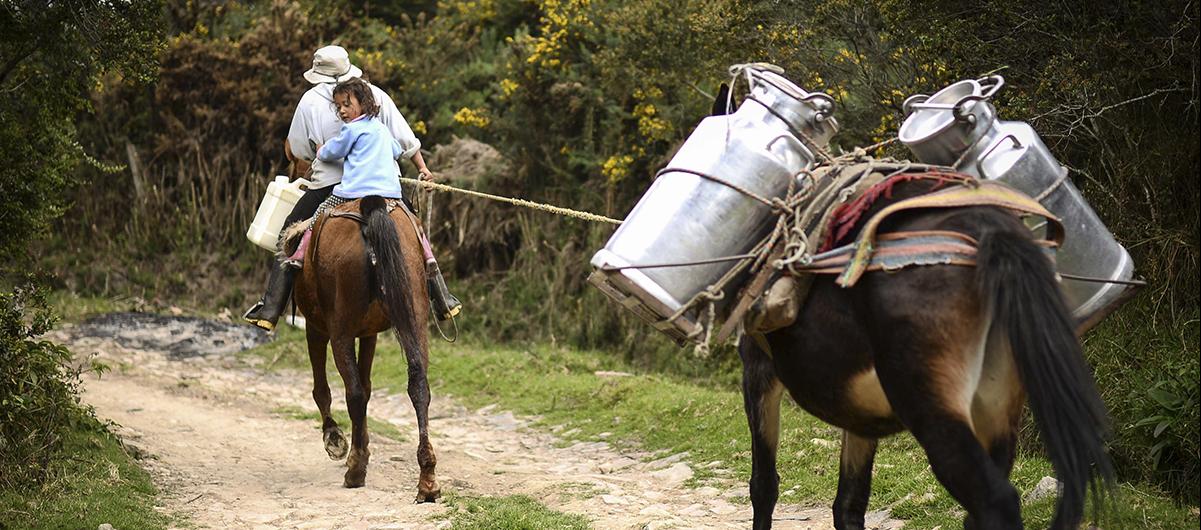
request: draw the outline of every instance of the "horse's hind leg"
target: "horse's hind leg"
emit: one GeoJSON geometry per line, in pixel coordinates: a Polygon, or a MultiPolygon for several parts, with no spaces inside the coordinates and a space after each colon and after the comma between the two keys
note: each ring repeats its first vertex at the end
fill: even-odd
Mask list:
{"type": "Polygon", "coordinates": [[[328,456],[334,460],[339,460],[345,457],[348,450],[346,440],[336,422],[330,414],[331,396],[326,373],[327,348],[329,341],[328,337],[309,326],[306,330],[306,336],[314,382],[312,394],[319,411],[322,423],[323,440],[328,456]]]}
{"type": "MultiPolygon", "coordinates": [[[[356,469],[361,470],[361,475],[364,479],[369,456],[369,435],[366,418],[366,410],[370,400],[372,387],[371,382],[371,372],[377,340],[377,334],[358,338],[358,353],[356,367],[358,376],[358,382],[361,393],[361,421],[354,420],[355,412],[351,412],[353,424],[352,429],[352,443],[355,449],[348,461],[347,483],[351,482],[350,477],[354,472],[358,485],[362,485],[363,481],[356,469]]],[[[348,406],[352,402],[348,396],[348,406]]]]}
{"type": "Polygon", "coordinates": [[[744,405],[751,433],[752,449],[752,471],[749,486],[753,512],[753,530],[766,530],[771,528],[774,509],[778,498],[778,488],[779,478],[776,467],[779,427],[779,407],[783,388],[775,373],[771,358],[757,346],[753,340],[744,336],[740,343],[739,350],[743,365],[743,387],[744,405]]]}
{"type": "Polygon", "coordinates": [[[872,468],[877,447],[877,439],[864,437],[844,430],[842,441],[838,490],[833,509],[834,526],[838,530],[863,530],[865,526],[865,516],[871,489],[872,468]]]}
{"type": "Polygon", "coordinates": [[[420,340],[420,351],[411,351],[405,347],[408,372],[408,393],[414,407],[417,419],[419,432],[419,443],[417,456],[420,472],[416,502],[433,502],[442,495],[436,479],[436,456],[428,435],[428,409],[430,401],[430,393],[427,378],[428,360],[426,340],[420,340]]]}
{"type": "Polygon", "coordinates": [[[365,482],[366,469],[369,459],[369,452],[367,448],[367,437],[366,414],[367,397],[360,379],[358,367],[355,361],[355,338],[351,336],[333,336],[330,341],[336,365],[344,383],[348,410],[352,425],[351,447],[347,462],[348,469],[344,478],[344,486],[349,488],[362,487],[365,482]]]}

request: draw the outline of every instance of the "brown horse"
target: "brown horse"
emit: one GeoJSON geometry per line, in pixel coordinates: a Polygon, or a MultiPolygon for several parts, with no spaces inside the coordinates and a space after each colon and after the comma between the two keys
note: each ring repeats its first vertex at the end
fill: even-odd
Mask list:
{"type": "Polygon", "coordinates": [[[351,216],[323,215],[313,227],[313,235],[294,294],[297,305],[307,319],[306,334],[314,381],[313,396],[321,414],[324,445],[330,457],[337,460],[347,455],[346,439],[330,414],[331,397],[326,375],[327,345],[331,346],[335,363],[344,383],[352,431],[344,485],[350,488],[363,486],[369,457],[366,411],[371,392],[370,375],[378,334],[392,327],[408,361],[408,393],[415,408],[419,432],[417,458],[420,468],[417,502],[432,502],[441,495],[435,476],[436,457],[427,433],[430,395],[427,380],[428,354],[428,301],[422,252],[412,214],[398,202],[371,196],[358,201],[358,215],[353,215],[354,201],[334,211],[351,211],[351,216]]]}
{"type": "MultiPolygon", "coordinates": [[[[1106,413],[1083,359],[1073,320],[1064,302],[1052,263],[1017,216],[997,207],[974,207],[914,210],[892,215],[879,231],[938,230],[961,232],[979,242],[975,267],[943,265],[919,266],[891,272],[869,272],[850,289],[837,286],[833,276],[818,276],[794,324],[758,337],[743,336],[738,347],[742,362],[744,403],[752,436],[752,473],[750,484],[755,529],[769,529],[778,494],[776,464],[780,400],[785,389],[806,411],[843,430],[839,481],[833,512],[836,529],[862,529],[870,491],[872,466],[878,438],[909,429],[926,453],[934,475],[966,511],[965,529],[1022,529],[1018,491],[1007,481],[1014,459],[1022,406],[1027,397],[1062,488],[1053,529],[1076,529],[1082,517],[1086,489],[1103,492],[1113,473],[1105,453],[1106,413]]],[[[875,212],[890,203],[927,191],[921,182],[899,184],[892,197],[871,207],[875,212]]],[[[853,241],[854,231],[837,244],[853,241]]]]}

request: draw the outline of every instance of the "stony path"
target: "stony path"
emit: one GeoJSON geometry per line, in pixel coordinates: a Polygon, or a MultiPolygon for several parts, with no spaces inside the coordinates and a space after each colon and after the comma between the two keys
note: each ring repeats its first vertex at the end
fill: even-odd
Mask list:
{"type": "MultiPolygon", "coordinates": [[[[308,373],[263,370],[233,356],[239,340],[220,338],[221,330],[205,329],[196,335],[223,344],[215,353],[181,353],[173,346],[158,346],[144,335],[157,333],[163,341],[163,326],[98,334],[94,328],[66,327],[58,335],[79,355],[96,354],[115,369],[101,378],[87,377],[84,400],[95,407],[98,415],[120,424],[118,432],[161,488],[163,509],[184,515],[200,528],[351,528],[374,529],[440,528],[448,527],[446,504],[413,504],[417,476],[414,414],[406,396],[377,391],[370,402],[369,417],[394,424],[408,439],[392,440],[374,433],[366,487],[352,490],[340,487],[345,466],[326,457],[316,421],[289,419],[280,408],[314,410],[308,373]]],[[[751,509],[737,500],[747,495],[743,478],[716,481],[717,487],[687,488],[682,485],[693,473],[681,454],[652,460],[647,455],[618,452],[603,441],[563,446],[553,434],[527,427],[528,420],[491,406],[472,411],[435,394],[431,409],[431,435],[438,457],[438,476],[444,492],[468,496],[527,495],[558,511],[586,515],[596,528],[630,529],[695,528],[750,528],[751,509]]],[[[830,529],[829,508],[782,505],[776,510],[776,529],[830,529]]],[[[875,528],[899,528],[901,523],[876,512],[869,521],[875,528]]],[[[727,475],[719,461],[707,464],[720,475],[727,475]]],[[[190,331],[178,329],[164,335],[177,339],[190,331]]],[[[335,389],[334,408],[344,406],[335,389]]]]}

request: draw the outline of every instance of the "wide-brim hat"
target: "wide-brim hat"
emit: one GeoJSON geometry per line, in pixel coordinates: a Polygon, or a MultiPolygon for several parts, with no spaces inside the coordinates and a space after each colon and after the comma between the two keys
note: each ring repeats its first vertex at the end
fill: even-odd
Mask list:
{"type": "Polygon", "coordinates": [[[350,79],[362,77],[362,70],[350,63],[347,51],[340,46],[332,45],[318,49],[314,54],[312,68],[304,73],[303,77],[308,81],[314,84],[327,83],[339,83],[350,79]]]}

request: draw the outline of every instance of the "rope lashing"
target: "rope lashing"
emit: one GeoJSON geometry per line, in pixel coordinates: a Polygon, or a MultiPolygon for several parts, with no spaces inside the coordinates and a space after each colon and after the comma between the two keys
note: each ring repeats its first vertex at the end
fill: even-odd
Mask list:
{"type": "Polygon", "coordinates": [[[443,184],[410,178],[402,177],[401,181],[429,189],[452,192],[483,198],[556,214],[596,222],[602,222],[620,225],[623,221],[596,214],[520,199],[505,197],[459,188],[443,184]]]}
{"type": "Polygon", "coordinates": [[[752,199],[771,207],[776,207],[772,200],[761,196],[741,186],[719,177],[694,170],[682,168],[667,167],[658,171],[655,176],[655,180],[667,173],[677,172],[689,174],[703,178],[722,185],[734,190],[752,199]]]}

